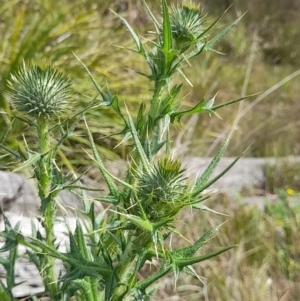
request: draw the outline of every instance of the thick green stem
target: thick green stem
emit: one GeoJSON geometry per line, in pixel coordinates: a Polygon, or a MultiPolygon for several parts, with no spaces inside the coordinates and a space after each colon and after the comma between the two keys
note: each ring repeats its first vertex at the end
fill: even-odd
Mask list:
{"type": "Polygon", "coordinates": [[[152,138],[151,146],[152,150],[157,148],[157,143],[159,142],[161,135],[161,131],[160,120],[156,119],[159,117],[161,109],[161,104],[163,100],[163,93],[166,87],[166,81],[167,80],[163,79],[155,82],[154,92],[153,97],[151,102],[151,106],[149,112],[149,117],[150,117],[142,132],[141,138],[142,142],[144,145],[144,141],[149,135],[151,132],[152,138]]]}
{"type": "Polygon", "coordinates": [[[156,119],[161,105],[162,97],[162,93],[166,85],[166,81],[162,79],[163,80],[160,80],[156,81],[154,89],[154,92],[153,96],[150,110],[149,115],[152,119],[152,122],[156,119]]]}
{"type": "Polygon", "coordinates": [[[42,156],[41,160],[39,162],[39,179],[38,177],[39,185],[39,194],[41,198],[44,198],[48,196],[50,192],[51,186],[51,180],[52,174],[51,165],[49,161],[50,139],[48,130],[47,121],[45,118],[41,117],[37,119],[38,125],[37,123],[38,134],[39,152],[42,156]]]}
{"type": "Polygon", "coordinates": [[[89,284],[90,283],[85,280],[87,279],[76,279],[72,281],[74,282],[73,283],[77,285],[81,288],[82,291],[85,299],[83,300],[88,301],[96,301],[95,296],[94,298],[93,293],[89,284]]]}
{"type": "MultiPolygon", "coordinates": [[[[48,246],[54,247],[55,238],[53,228],[54,230],[54,224],[56,212],[56,208],[55,201],[51,195],[52,170],[50,146],[50,137],[46,118],[41,117],[37,119],[38,125],[38,135],[39,151],[42,156],[38,164],[39,195],[41,199],[42,204],[42,208],[44,220],[44,224],[46,235],[46,242],[48,246]]],[[[54,267],[54,258],[46,255],[44,261],[44,265],[42,268],[43,280],[46,288],[49,292],[52,300],[59,300],[57,294],[58,291],[57,286],[57,281],[55,276],[54,267]]]]}
{"type": "Polygon", "coordinates": [[[133,234],[131,234],[126,247],[124,251],[121,259],[117,267],[118,272],[119,284],[114,291],[112,296],[110,300],[113,301],[122,301],[124,296],[130,289],[132,285],[132,280],[134,280],[138,271],[136,269],[139,256],[135,251],[136,245],[136,236],[133,234]]]}

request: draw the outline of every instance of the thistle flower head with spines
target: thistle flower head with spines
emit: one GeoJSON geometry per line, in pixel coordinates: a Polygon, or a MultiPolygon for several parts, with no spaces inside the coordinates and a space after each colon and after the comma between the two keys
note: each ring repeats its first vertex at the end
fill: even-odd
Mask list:
{"type": "Polygon", "coordinates": [[[206,28],[206,23],[207,21],[206,16],[199,6],[191,3],[187,3],[179,6],[172,5],[170,13],[170,24],[171,24],[173,40],[176,42],[176,48],[182,52],[186,50],[197,41],[206,28]]]}
{"type": "Polygon", "coordinates": [[[60,115],[67,109],[69,103],[71,86],[71,80],[55,69],[51,66],[43,67],[35,65],[26,66],[24,62],[23,65],[16,75],[11,75],[11,79],[9,83],[11,90],[10,94],[12,103],[19,112],[23,113],[36,118],[42,117],[46,119],[60,115]]]}
{"type": "Polygon", "coordinates": [[[175,215],[176,209],[181,207],[186,198],[188,186],[185,182],[184,170],[181,166],[181,162],[167,157],[163,157],[165,158],[159,159],[157,163],[153,165],[151,172],[141,172],[137,175],[138,185],[137,194],[142,205],[150,220],[155,220],[170,215],[175,215]],[[173,209],[174,213],[172,214],[173,209]]]}

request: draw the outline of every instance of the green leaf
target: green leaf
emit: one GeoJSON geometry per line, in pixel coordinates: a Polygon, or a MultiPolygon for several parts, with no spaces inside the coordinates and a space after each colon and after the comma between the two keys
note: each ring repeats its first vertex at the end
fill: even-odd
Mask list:
{"type": "MultiPolygon", "coordinates": [[[[83,277],[76,277],[76,273],[72,273],[74,274],[71,276],[70,275],[70,279],[64,279],[64,283],[65,282],[72,280],[73,280],[73,283],[82,290],[83,294],[82,298],[79,299],[81,300],[97,300],[95,299],[94,299],[92,293],[89,281],[87,280],[89,279],[79,279],[83,277]]],[[[79,273],[78,275],[80,275],[79,273]]]]}
{"type": "Polygon", "coordinates": [[[134,123],[127,109],[128,108],[126,108],[128,116],[130,129],[132,135],[133,141],[134,139],[134,144],[136,148],[142,163],[144,170],[150,173],[151,171],[151,165],[143,148],[134,125],[134,123]]]}
{"type": "Polygon", "coordinates": [[[219,163],[224,154],[226,150],[231,136],[229,136],[229,137],[222,146],[217,153],[206,169],[203,173],[200,178],[197,179],[194,185],[192,192],[192,197],[194,197],[198,195],[198,194],[206,188],[202,188],[204,187],[210,187],[206,185],[206,184],[212,174],[219,163]]]}
{"type": "Polygon", "coordinates": [[[182,86],[182,84],[180,85],[174,85],[171,90],[162,102],[160,114],[161,116],[157,117],[160,118],[163,116],[168,115],[173,112],[178,108],[179,104],[180,103],[176,100],[181,90],[182,86]]]}
{"type": "Polygon", "coordinates": [[[23,164],[12,171],[12,173],[14,173],[20,171],[29,167],[32,167],[35,163],[41,159],[41,154],[34,152],[36,153],[30,154],[29,153],[29,158],[24,162],[23,163],[23,164]]]}
{"type": "Polygon", "coordinates": [[[74,234],[78,247],[78,248],[80,251],[80,252],[84,259],[89,260],[93,259],[92,258],[91,254],[90,254],[88,249],[87,246],[84,236],[83,232],[82,227],[79,221],[77,219],[76,224],[75,234],[74,234]]]}
{"type": "Polygon", "coordinates": [[[94,199],[98,201],[112,204],[117,205],[119,203],[119,199],[114,196],[107,195],[109,196],[102,196],[94,198],[94,199]]]}
{"type": "Polygon", "coordinates": [[[168,8],[166,2],[166,0],[162,0],[163,18],[163,32],[162,30],[163,38],[163,50],[164,54],[167,54],[172,48],[172,30],[171,28],[169,15],[168,8]]]}
{"type": "Polygon", "coordinates": [[[197,56],[202,53],[202,52],[205,48],[205,44],[201,42],[199,42],[195,44],[195,49],[187,54],[188,55],[185,55],[186,60],[192,59],[193,58],[197,56]]]}
{"type": "Polygon", "coordinates": [[[203,109],[211,112],[217,95],[216,93],[209,101],[207,101],[203,108],[203,109]]]}
{"type": "Polygon", "coordinates": [[[181,269],[182,269],[187,266],[204,261],[205,260],[215,257],[235,247],[236,246],[228,246],[230,247],[226,247],[216,252],[211,253],[201,256],[194,257],[188,258],[177,258],[175,259],[173,258],[175,264],[181,269]]]}
{"type": "Polygon", "coordinates": [[[163,73],[166,78],[169,77],[171,77],[173,73],[177,70],[179,69],[173,68],[173,63],[178,56],[179,55],[179,51],[175,50],[170,50],[170,51],[164,54],[164,68],[163,73]]]}
{"type": "Polygon", "coordinates": [[[5,230],[0,232],[0,236],[5,238],[6,240],[5,244],[0,248],[0,253],[8,251],[18,246],[18,237],[20,229],[20,222],[17,223],[13,229],[8,219],[4,213],[3,216],[4,222],[5,228],[5,230]]]}
{"type": "Polygon", "coordinates": [[[199,276],[195,270],[192,266],[185,266],[182,270],[183,272],[189,275],[191,275],[195,277],[199,280],[201,281],[200,277],[199,276]]]}
{"type": "Polygon", "coordinates": [[[213,106],[209,109],[212,111],[216,111],[216,110],[229,105],[239,102],[245,99],[247,99],[254,96],[258,95],[260,93],[254,93],[256,94],[249,95],[235,99],[225,103],[220,104],[220,105],[213,106]]]}
{"type": "Polygon", "coordinates": [[[79,58],[74,52],[73,54],[75,57],[81,64],[86,71],[91,80],[100,94],[102,95],[103,91],[101,87],[98,85],[97,81],[96,81],[87,67],[79,58]]]}
{"type": "Polygon", "coordinates": [[[230,8],[233,5],[230,5],[225,11],[206,28],[205,31],[204,31],[197,37],[198,41],[201,37],[204,37],[208,35],[209,33],[213,28],[226,13],[230,8]]]}
{"type": "Polygon", "coordinates": [[[121,19],[121,20],[125,25],[129,31],[135,42],[137,47],[137,52],[141,54],[144,54],[144,50],[141,42],[138,36],[126,20],[126,19],[122,17],[113,11],[111,10],[117,17],[121,19]]]}
{"type": "Polygon", "coordinates": [[[140,105],[138,113],[136,120],[136,126],[138,131],[142,130],[145,126],[146,119],[145,115],[146,117],[145,109],[146,111],[146,105],[144,102],[140,105]]]}
{"type": "Polygon", "coordinates": [[[116,198],[118,198],[119,193],[120,193],[118,188],[117,187],[114,183],[112,179],[113,179],[113,176],[108,172],[104,166],[103,161],[102,161],[100,156],[99,155],[96,147],[91,133],[88,126],[86,121],[84,117],[89,139],[93,153],[95,159],[97,163],[107,185],[112,196],[113,196],[116,198]]]}
{"type": "Polygon", "coordinates": [[[12,296],[11,292],[8,292],[6,288],[4,286],[1,280],[0,282],[0,300],[3,301],[15,301],[16,299],[12,296]]]}
{"type": "Polygon", "coordinates": [[[117,279],[116,275],[112,274],[106,279],[105,286],[105,301],[107,300],[107,301],[111,299],[111,297],[114,293],[115,290],[118,283],[118,279],[117,279]]]}
{"type": "Polygon", "coordinates": [[[162,0],[163,17],[162,36],[162,48],[160,48],[163,54],[164,59],[163,62],[158,62],[158,64],[164,63],[163,64],[163,69],[162,73],[163,73],[165,77],[167,77],[171,76],[170,71],[170,70],[174,70],[171,67],[173,62],[178,56],[181,53],[177,50],[172,50],[172,29],[171,27],[169,13],[167,5],[165,0],[162,0]]]}
{"type": "Polygon", "coordinates": [[[90,142],[94,157],[94,160],[98,166],[104,178],[112,196],[116,198],[114,199],[119,199],[120,191],[116,185],[114,184],[113,179],[117,181],[123,185],[133,190],[134,190],[134,187],[126,182],[111,174],[105,167],[102,161],[95,144],[91,133],[88,126],[85,118],[84,117],[84,122],[85,122],[88,133],[89,140],[90,142]]]}
{"type": "Polygon", "coordinates": [[[202,204],[194,204],[190,207],[204,211],[207,211],[221,215],[227,216],[227,215],[217,211],[213,210],[206,206],[202,204]]]}
{"type": "Polygon", "coordinates": [[[177,112],[171,113],[170,115],[171,121],[172,123],[175,119],[179,121],[177,122],[180,122],[181,117],[185,115],[191,115],[189,114],[199,113],[203,111],[204,109],[205,102],[204,97],[196,106],[188,110],[177,112]]]}
{"type": "Polygon", "coordinates": [[[6,127],[5,131],[4,129],[0,137],[0,145],[4,142],[8,134],[11,129],[13,123],[15,119],[13,119],[6,127]]]}
{"type": "Polygon", "coordinates": [[[145,0],[142,0],[144,5],[145,6],[148,13],[153,21],[154,24],[156,28],[157,34],[159,33],[159,29],[160,25],[159,23],[151,11],[145,0]]]}
{"type": "Polygon", "coordinates": [[[177,259],[183,258],[187,258],[193,256],[202,246],[206,244],[207,240],[216,232],[217,232],[220,226],[218,226],[209,230],[203,235],[192,245],[188,247],[181,248],[172,252],[171,253],[172,258],[179,258],[177,259]]]}
{"type": "Polygon", "coordinates": [[[147,287],[148,287],[156,281],[161,278],[165,275],[169,273],[171,271],[172,267],[170,264],[165,264],[159,269],[160,270],[149,276],[145,279],[141,281],[140,281],[134,286],[134,290],[137,291],[137,290],[143,292],[144,292],[147,287]]]}
{"type": "Polygon", "coordinates": [[[127,126],[126,120],[123,115],[120,109],[119,105],[119,101],[118,96],[114,95],[112,95],[108,88],[107,91],[107,92],[100,91],[103,101],[100,105],[105,106],[111,106],[120,118],[121,117],[124,122],[126,126],[125,128],[126,130],[127,126]]]}
{"type": "Polygon", "coordinates": [[[35,245],[43,249],[50,256],[57,258],[70,265],[70,270],[61,280],[61,281],[74,279],[78,276],[79,277],[91,276],[92,277],[97,277],[101,275],[103,277],[107,277],[113,273],[112,267],[107,264],[102,260],[96,261],[90,261],[83,258],[77,245],[72,233],[69,233],[70,247],[70,252],[66,253],[62,253],[58,251],[41,240],[30,237],[29,238],[35,245]]]}
{"type": "Polygon", "coordinates": [[[249,149],[250,145],[243,153],[234,160],[219,174],[210,181],[208,183],[204,184],[197,189],[193,190],[193,196],[195,196],[202,191],[209,187],[219,179],[233,167],[236,163],[245,153],[248,149],[249,149]]]}
{"type": "Polygon", "coordinates": [[[4,149],[4,150],[12,155],[17,159],[20,158],[20,155],[12,150],[8,148],[2,144],[0,142],[0,148],[4,149]]]}
{"type": "MultiPolygon", "coordinates": [[[[0,252],[5,252],[9,251],[7,259],[0,257],[0,264],[2,264],[6,271],[6,280],[7,292],[11,292],[14,286],[16,286],[15,281],[15,264],[17,256],[18,239],[20,228],[20,223],[19,221],[13,229],[7,217],[3,214],[4,223],[5,227],[4,231],[0,231],[0,236],[6,238],[5,244],[1,247],[0,252]]],[[[8,294],[12,297],[13,298],[12,294],[8,294]]],[[[1,286],[0,288],[0,295],[1,293],[1,286]]]]}
{"type": "Polygon", "coordinates": [[[153,230],[153,226],[151,222],[147,219],[143,219],[137,216],[130,214],[125,214],[111,210],[111,211],[121,215],[125,217],[126,219],[140,228],[149,232],[152,232],[153,230]]]}
{"type": "Polygon", "coordinates": [[[227,27],[221,32],[211,40],[205,45],[205,50],[212,50],[212,48],[216,42],[217,42],[228,32],[238,23],[245,14],[245,13],[241,16],[227,27]]]}

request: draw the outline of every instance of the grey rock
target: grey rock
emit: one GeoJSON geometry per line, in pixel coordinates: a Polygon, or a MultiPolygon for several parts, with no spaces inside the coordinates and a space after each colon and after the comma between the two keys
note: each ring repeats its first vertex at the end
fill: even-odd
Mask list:
{"type": "Polygon", "coordinates": [[[23,175],[19,174],[0,171],[0,199],[1,211],[10,211],[18,213],[30,213],[37,214],[38,206],[37,197],[33,185],[32,181],[26,179],[23,175]]]}

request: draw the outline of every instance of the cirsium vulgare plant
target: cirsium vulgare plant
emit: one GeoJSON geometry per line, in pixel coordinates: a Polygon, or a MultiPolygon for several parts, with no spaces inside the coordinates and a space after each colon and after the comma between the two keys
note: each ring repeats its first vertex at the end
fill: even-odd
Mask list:
{"type": "Polygon", "coordinates": [[[185,207],[197,210],[208,209],[201,204],[207,197],[203,192],[228,171],[238,159],[234,160],[220,175],[210,178],[226,150],[229,138],[222,146],[201,176],[194,180],[187,179],[181,161],[171,156],[172,145],[170,131],[172,124],[181,121],[182,117],[193,114],[208,113],[213,114],[220,108],[237,102],[245,98],[236,99],[226,103],[215,105],[215,98],[209,100],[201,99],[196,106],[187,110],[180,109],[181,104],[180,95],[182,84],[174,83],[174,75],[179,73],[186,79],[182,69],[190,60],[206,51],[212,51],[216,42],[238,23],[239,19],[213,37],[213,29],[221,17],[210,23],[203,12],[197,5],[189,4],[168,8],[166,1],[162,0],[162,21],[158,20],[144,2],[146,9],[154,24],[154,40],[144,43],[124,18],[118,15],[132,36],[136,47],[133,51],[143,57],[149,68],[149,73],[139,73],[148,78],[153,88],[152,95],[148,103],[141,103],[135,119],[126,107],[122,108],[119,104],[119,96],[113,94],[107,89],[102,89],[82,61],[75,55],[86,71],[101,98],[95,97],[85,110],[76,115],[75,121],[60,121],[57,117],[62,110],[66,109],[70,82],[50,67],[43,69],[33,66],[24,67],[18,74],[11,77],[11,95],[12,103],[19,112],[24,114],[23,120],[31,125],[37,132],[38,148],[34,150],[27,148],[21,157],[26,159],[22,167],[32,166],[38,181],[39,194],[41,201],[42,225],[46,231],[45,239],[39,232],[34,236],[27,238],[13,230],[6,218],[6,229],[2,235],[7,238],[6,251],[12,246],[11,250],[19,244],[25,245],[42,274],[46,291],[53,300],[69,300],[73,295],[79,300],[97,301],[149,300],[152,291],[151,286],[168,273],[173,273],[176,282],[180,272],[196,275],[192,265],[211,258],[232,248],[231,246],[203,255],[197,255],[198,250],[202,248],[218,229],[218,226],[200,235],[198,239],[188,246],[172,250],[165,242],[171,233],[178,234],[175,222],[177,214],[185,207]],[[56,196],[59,191],[66,188],[70,190],[77,188],[76,180],[70,183],[70,177],[63,176],[55,164],[56,152],[65,139],[72,135],[76,125],[82,118],[86,124],[87,132],[92,148],[94,163],[99,169],[106,183],[109,193],[94,199],[110,205],[107,211],[96,214],[93,205],[86,205],[83,213],[89,225],[85,231],[78,220],[75,232],[69,232],[69,252],[59,252],[52,229],[56,214],[56,196]],[[131,141],[131,150],[127,173],[124,179],[117,178],[107,170],[98,152],[84,114],[91,106],[101,111],[101,107],[111,107],[122,121],[124,125],[122,142],[131,141]],[[160,262],[159,268],[143,279],[139,279],[138,274],[147,262],[155,259],[160,262]],[[68,270],[57,278],[54,273],[54,258],[62,260],[68,270]],[[51,131],[55,128],[59,128],[60,137],[55,144],[51,144],[50,139],[51,131]],[[52,126],[55,118],[57,126],[52,126]]]}

